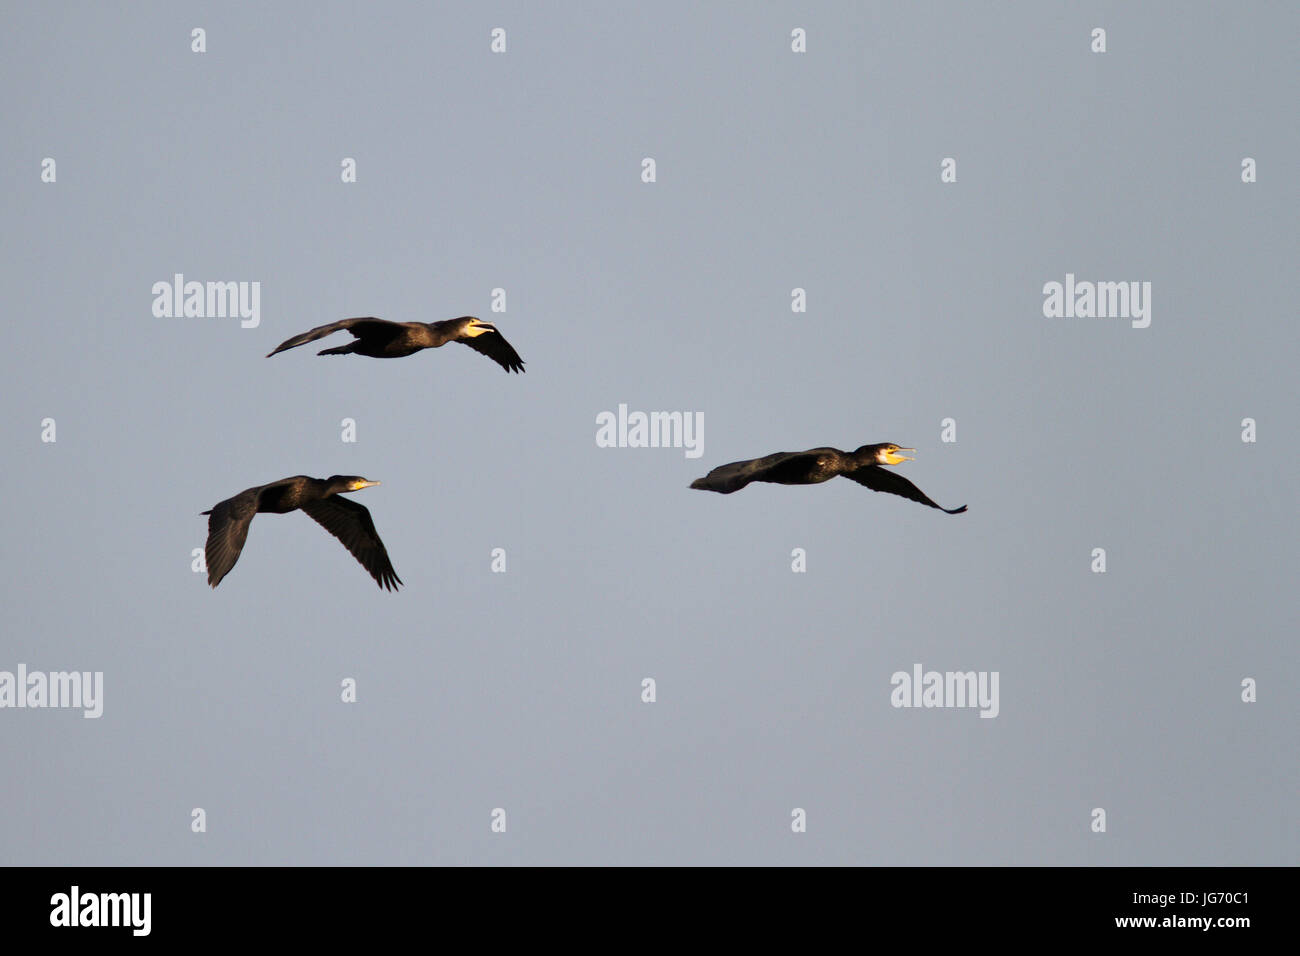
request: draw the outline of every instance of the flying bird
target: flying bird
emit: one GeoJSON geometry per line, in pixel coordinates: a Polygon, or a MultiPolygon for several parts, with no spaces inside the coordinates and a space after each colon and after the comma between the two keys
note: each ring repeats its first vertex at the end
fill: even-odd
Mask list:
{"type": "Polygon", "coordinates": [[[497,362],[508,372],[523,372],[523,360],[495,326],[471,316],[431,323],[413,322],[393,322],[373,317],[349,318],[315,328],[285,341],[275,348],[267,357],[324,337],[341,330],[347,330],[356,340],[347,345],[321,350],[318,355],[356,354],[376,358],[401,358],[423,349],[436,348],[453,341],[464,344],[497,362]]]}
{"type": "Polygon", "coordinates": [[[846,477],[873,490],[898,495],[951,514],[966,512],[966,505],[952,510],[942,508],[906,478],[884,468],[914,459],[897,453],[916,449],[900,447],[892,442],[862,446],[850,453],[831,447],[820,447],[801,452],[785,452],[719,466],[691,484],[690,488],[730,494],[755,481],[797,485],[821,483],[837,476],[846,477]]]}
{"type": "Polygon", "coordinates": [[[221,502],[201,514],[209,516],[206,558],[209,585],[214,589],[234,566],[244,546],[252,519],[258,513],[282,514],[301,509],[340,541],[382,588],[393,590],[402,583],[395,572],[383,543],[379,537],[368,509],[339,495],[381,484],[360,477],[335,475],[325,480],[299,475],[251,488],[221,502]]]}

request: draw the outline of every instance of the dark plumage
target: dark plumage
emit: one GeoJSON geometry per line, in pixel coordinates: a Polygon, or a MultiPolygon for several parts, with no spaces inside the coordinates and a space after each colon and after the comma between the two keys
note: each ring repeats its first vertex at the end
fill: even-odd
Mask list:
{"type": "Polygon", "coordinates": [[[801,452],[785,452],[719,466],[691,484],[691,488],[730,494],[755,481],[797,485],[821,483],[837,476],[846,477],[873,490],[898,495],[951,514],[966,512],[966,506],[950,510],[942,508],[901,475],[885,470],[885,465],[896,465],[911,458],[896,453],[915,450],[889,443],[862,446],[850,453],[831,447],[820,447],[801,452]]]}
{"type": "Polygon", "coordinates": [[[356,476],[335,476],[325,480],[303,476],[295,476],[248,489],[201,513],[209,516],[206,559],[209,586],[215,588],[234,566],[244,546],[252,519],[258,513],[285,513],[301,509],[339,540],[381,586],[392,591],[400,583],[367,508],[339,495],[379,484],[356,476]]]}
{"type": "Polygon", "coordinates": [[[509,372],[523,372],[523,360],[495,326],[470,316],[431,323],[414,322],[398,323],[371,317],[349,318],[315,328],[285,341],[268,354],[268,358],[282,351],[302,345],[342,330],[348,331],[356,340],[346,345],[319,351],[319,355],[357,354],[377,358],[400,358],[423,349],[437,348],[451,341],[461,342],[495,361],[509,372]]]}

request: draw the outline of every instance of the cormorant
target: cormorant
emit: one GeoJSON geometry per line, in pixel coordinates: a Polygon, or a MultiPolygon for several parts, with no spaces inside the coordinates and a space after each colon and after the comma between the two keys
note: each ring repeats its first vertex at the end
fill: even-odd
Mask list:
{"type": "Polygon", "coordinates": [[[346,330],[357,339],[347,345],[319,351],[319,355],[357,354],[377,358],[400,358],[426,348],[437,348],[451,341],[461,342],[495,361],[509,372],[523,372],[523,361],[495,326],[471,316],[431,323],[413,322],[392,322],[373,317],[349,318],[315,328],[285,341],[268,354],[268,358],[280,352],[321,338],[340,330],[346,330]]]}
{"type": "Polygon", "coordinates": [[[951,514],[966,512],[966,506],[950,510],[942,508],[901,475],[886,470],[883,466],[899,464],[912,458],[897,453],[916,450],[891,443],[862,446],[850,453],[831,447],[820,447],[801,452],[785,452],[719,466],[691,484],[690,488],[730,494],[755,481],[800,485],[824,482],[836,476],[846,477],[873,490],[898,495],[951,514]]]}
{"type": "Polygon", "coordinates": [[[252,519],[258,513],[285,513],[301,509],[339,540],[383,588],[394,590],[400,583],[367,508],[339,495],[381,484],[360,477],[335,475],[325,480],[299,475],[251,488],[221,502],[202,514],[209,515],[206,561],[209,585],[215,588],[234,566],[244,546],[252,519]]]}

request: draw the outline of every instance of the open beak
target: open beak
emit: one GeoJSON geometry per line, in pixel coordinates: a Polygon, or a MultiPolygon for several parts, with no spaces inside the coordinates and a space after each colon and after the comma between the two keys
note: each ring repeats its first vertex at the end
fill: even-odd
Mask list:
{"type": "Polygon", "coordinates": [[[909,460],[914,460],[913,457],[899,454],[899,452],[915,452],[916,448],[901,448],[887,454],[887,462],[892,465],[896,465],[909,460]]]}

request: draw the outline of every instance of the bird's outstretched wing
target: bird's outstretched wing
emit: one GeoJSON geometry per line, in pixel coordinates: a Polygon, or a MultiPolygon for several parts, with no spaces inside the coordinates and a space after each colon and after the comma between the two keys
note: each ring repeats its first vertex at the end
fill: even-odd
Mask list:
{"type": "Polygon", "coordinates": [[[215,588],[230,571],[238,559],[246,541],[251,522],[256,513],[258,495],[262,488],[252,488],[215,505],[211,511],[203,513],[209,515],[208,534],[205,549],[205,559],[210,587],[215,588]]]}
{"type": "Polygon", "coordinates": [[[728,494],[740,490],[753,481],[768,481],[783,483],[786,476],[806,472],[819,456],[814,452],[781,452],[759,458],[725,464],[712,469],[707,475],[692,482],[690,488],[728,494]]]}
{"type": "Polygon", "coordinates": [[[369,511],[366,507],[338,495],[332,495],[321,500],[304,503],[301,509],[339,540],[370,574],[380,587],[394,590],[402,583],[396,574],[384,545],[378,535],[369,511]]]}
{"type": "Polygon", "coordinates": [[[400,334],[403,328],[402,324],[373,317],[355,317],[320,326],[286,340],[267,355],[268,358],[278,353],[324,337],[341,330],[347,330],[355,337],[380,342],[400,334]]]}
{"type": "Polygon", "coordinates": [[[949,514],[959,514],[968,510],[965,505],[955,509],[945,509],[932,500],[909,480],[896,472],[890,471],[881,466],[869,465],[841,475],[873,490],[901,496],[911,500],[937,509],[949,514]]]}
{"type": "Polygon", "coordinates": [[[477,334],[470,336],[466,334],[458,335],[456,340],[499,363],[507,372],[524,372],[523,361],[517,352],[496,328],[484,323],[477,326],[474,330],[477,334]]]}

